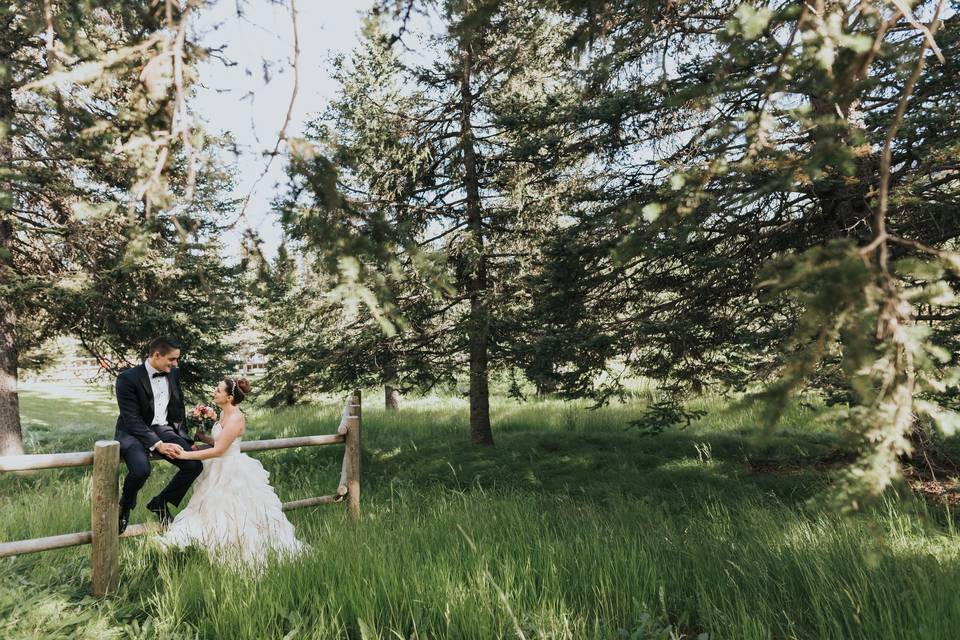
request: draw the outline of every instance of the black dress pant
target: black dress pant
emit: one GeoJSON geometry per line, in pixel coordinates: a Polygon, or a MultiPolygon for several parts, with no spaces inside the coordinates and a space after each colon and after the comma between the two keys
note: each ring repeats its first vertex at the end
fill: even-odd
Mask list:
{"type": "MultiPolygon", "coordinates": [[[[149,477],[151,472],[150,453],[139,440],[129,435],[121,440],[121,455],[127,466],[128,472],[124,481],[120,504],[132,510],[136,506],[138,493],[149,477]]],[[[178,506],[194,481],[203,470],[203,462],[194,460],[171,459],[161,456],[165,460],[178,467],[178,471],[163,490],[157,496],[164,501],[178,506]]],[[[164,442],[179,444],[184,450],[190,450],[192,445],[183,438],[173,434],[164,434],[160,436],[164,442]]]]}

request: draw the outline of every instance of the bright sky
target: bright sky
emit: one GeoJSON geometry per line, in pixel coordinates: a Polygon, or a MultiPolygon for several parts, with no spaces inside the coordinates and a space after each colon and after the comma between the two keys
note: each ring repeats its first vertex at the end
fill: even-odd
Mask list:
{"type": "MultiPolygon", "coordinates": [[[[246,197],[269,161],[265,155],[273,149],[285,118],[293,86],[293,32],[288,2],[279,4],[271,0],[217,0],[196,21],[201,43],[207,46],[226,46],[220,55],[238,64],[229,67],[214,58],[200,67],[201,85],[192,106],[210,133],[230,132],[243,153],[237,158],[237,196],[246,197]],[[265,65],[268,70],[269,82],[265,78],[265,65]]],[[[303,124],[321,111],[337,89],[330,77],[328,60],[339,53],[348,53],[357,43],[362,18],[373,0],[297,0],[300,64],[299,92],[287,133],[296,137],[303,129],[303,124]]],[[[269,172],[258,184],[247,208],[247,216],[264,240],[267,254],[272,256],[282,236],[270,203],[284,181],[283,156],[273,159],[269,172]]],[[[231,255],[237,255],[244,222],[224,240],[231,255]]]]}

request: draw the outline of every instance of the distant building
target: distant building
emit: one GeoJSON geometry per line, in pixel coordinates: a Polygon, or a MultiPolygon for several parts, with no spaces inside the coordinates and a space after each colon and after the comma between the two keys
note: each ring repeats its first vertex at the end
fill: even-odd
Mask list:
{"type": "MultiPolygon", "coordinates": [[[[61,346],[60,355],[50,366],[40,372],[23,375],[24,379],[62,383],[87,382],[97,378],[102,382],[109,382],[113,379],[108,373],[109,362],[90,355],[74,340],[64,339],[61,346]]],[[[233,361],[240,363],[236,375],[255,376],[265,374],[267,365],[267,357],[255,346],[251,345],[234,355],[233,361]]],[[[131,362],[138,362],[137,358],[131,356],[131,362]]]]}
{"type": "Polygon", "coordinates": [[[70,354],[55,366],[42,372],[38,378],[62,382],[87,381],[105,373],[108,363],[95,357],[83,354],[70,354]]]}
{"type": "Polygon", "coordinates": [[[264,374],[267,367],[267,357],[257,351],[253,351],[240,358],[243,363],[241,366],[241,373],[244,375],[254,376],[264,374]]]}

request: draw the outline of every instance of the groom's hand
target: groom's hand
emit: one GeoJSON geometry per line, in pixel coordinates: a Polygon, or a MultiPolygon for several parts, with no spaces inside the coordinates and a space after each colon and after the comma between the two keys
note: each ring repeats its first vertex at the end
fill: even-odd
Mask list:
{"type": "Polygon", "coordinates": [[[155,451],[167,457],[175,457],[183,451],[182,447],[179,444],[162,442],[155,447],[155,451]]]}

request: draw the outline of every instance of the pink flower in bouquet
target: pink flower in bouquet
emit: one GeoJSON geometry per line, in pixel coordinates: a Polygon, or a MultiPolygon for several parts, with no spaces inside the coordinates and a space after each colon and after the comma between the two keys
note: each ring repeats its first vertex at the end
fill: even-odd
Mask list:
{"type": "Polygon", "coordinates": [[[211,427],[216,422],[217,418],[216,410],[209,406],[202,404],[197,404],[190,413],[190,421],[198,430],[205,431],[211,427]]]}

